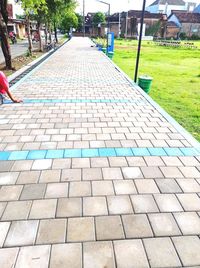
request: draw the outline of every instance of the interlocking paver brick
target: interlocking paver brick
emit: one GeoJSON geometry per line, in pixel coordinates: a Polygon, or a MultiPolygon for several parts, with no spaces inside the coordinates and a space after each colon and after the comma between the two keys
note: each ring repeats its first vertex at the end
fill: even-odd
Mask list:
{"type": "Polygon", "coordinates": [[[191,178],[200,178],[200,171],[198,171],[196,167],[179,167],[180,171],[183,173],[184,177],[191,178]]]}
{"type": "Polygon", "coordinates": [[[158,206],[161,212],[168,212],[183,211],[183,209],[180,204],[178,200],[175,195],[171,194],[164,194],[166,195],[159,194],[155,194],[154,196],[158,206]]]}
{"type": "Polygon", "coordinates": [[[82,215],[82,202],[81,198],[60,198],[58,201],[58,203],[56,215],[58,218],[61,217],[78,217],[82,215]]]}
{"type": "Polygon", "coordinates": [[[173,237],[172,239],[174,243],[175,247],[184,266],[192,266],[197,265],[197,268],[200,262],[200,253],[199,255],[200,249],[200,239],[197,237],[199,236],[183,236],[179,237],[173,237]]]}
{"type": "Polygon", "coordinates": [[[155,166],[165,166],[164,162],[162,161],[161,157],[153,156],[145,156],[144,158],[147,164],[147,166],[152,166],[150,167],[155,166]]]}
{"type": "Polygon", "coordinates": [[[174,247],[170,239],[168,238],[151,238],[147,239],[144,239],[144,245],[146,249],[148,258],[150,262],[151,267],[159,267],[157,268],[164,267],[180,267],[182,266],[179,259],[174,247]]]}
{"type": "Polygon", "coordinates": [[[41,160],[36,160],[34,161],[32,166],[32,170],[40,170],[51,169],[52,163],[52,159],[43,159],[41,160]]]}
{"type": "Polygon", "coordinates": [[[123,175],[125,179],[130,179],[143,178],[143,176],[141,171],[139,167],[123,167],[122,170],[123,175]]]}
{"type": "Polygon", "coordinates": [[[124,167],[128,166],[127,162],[125,157],[109,157],[110,166],[113,167],[124,167]]]}
{"type": "Polygon", "coordinates": [[[96,229],[97,240],[109,240],[118,239],[122,239],[124,238],[124,234],[122,225],[121,218],[118,216],[100,216],[95,219],[96,229]]]}
{"type": "Polygon", "coordinates": [[[90,182],[86,182],[87,181],[83,182],[70,182],[69,191],[69,197],[78,197],[87,196],[91,196],[91,186],[90,182]]]}
{"type": "Polygon", "coordinates": [[[141,195],[131,195],[131,199],[135,213],[145,213],[158,212],[158,208],[152,195],[144,194],[146,195],[139,194],[141,195]]]}
{"type": "Polygon", "coordinates": [[[174,216],[181,230],[184,235],[190,235],[194,234],[194,235],[198,234],[199,236],[200,232],[200,219],[198,215],[194,212],[186,212],[182,213],[174,213],[174,216]]]}
{"type": "Polygon", "coordinates": [[[95,239],[94,219],[95,218],[89,217],[83,217],[81,218],[70,218],[68,219],[67,238],[67,242],[77,242],[90,241],[94,241],[95,239]]]}
{"type": "Polygon", "coordinates": [[[177,194],[177,196],[181,204],[185,211],[199,211],[200,209],[200,196],[199,198],[197,194],[177,194]]]}
{"type": "Polygon", "coordinates": [[[17,248],[6,248],[0,249],[0,267],[5,268],[13,268],[15,264],[17,257],[19,249],[19,248],[15,247],[17,248]]]}
{"type": "Polygon", "coordinates": [[[82,249],[81,244],[77,243],[73,243],[75,244],[61,244],[53,245],[52,247],[50,263],[50,268],[82,268],[82,249]]]}
{"type": "Polygon", "coordinates": [[[43,170],[41,173],[41,175],[39,181],[41,183],[55,182],[59,182],[60,181],[61,171],[59,170],[43,170]]]}
{"type": "Polygon", "coordinates": [[[103,178],[105,180],[114,180],[123,179],[122,173],[120,169],[121,168],[102,168],[103,178]]]}
{"type": "Polygon", "coordinates": [[[52,169],[66,169],[71,167],[71,159],[55,159],[53,160],[52,169]]]}
{"type": "Polygon", "coordinates": [[[149,266],[148,262],[143,245],[141,241],[141,240],[124,240],[120,241],[114,241],[114,248],[116,257],[117,267],[120,268],[139,267],[137,268],[144,267],[148,268],[149,266]]]}
{"type": "Polygon", "coordinates": [[[137,193],[134,183],[132,180],[117,180],[113,181],[116,194],[118,195],[133,194],[137,193]]]}
{"type": "Polygon", "coordinates": [[[23,188],[24,187],[19,185],[17,186],[2,186],[0,189],[0,201],[11,201],[18,200],[20,195],[23,188]]]}
{"type": "Polygon", "coordinates": [[[180,188],[175,179],[157,179],[155,180],[162,194],[163,193],[178,193],[182,192],[181,188],[180,188]]]}
{"type": "Polygon", "coordinates": [[[109,196],[107,197],[108,205],[109,214],[126,214],[133,213],[133,210],[129,196],[109,196]]]}
{"type": "Polygon", "coordinates": [[[183,191],[183,192],[187,193],[194,192],[200,192],[200,186],[194,179],[190,179],[186,178],[188,179],[177,179],[178,184],[179,184],[183,191]]]}
{"type": "Polygon", "coordinates": [[[40,175],[40,171],[22,171],[22,173],[21,171],[17,180],[17,184],[26,184],[37,183],[39,179],[40,175]]]}
{"type": "Polygon", "coordinates": [[[149,222],[146,215],[124,215],[123,214],[122,219],[124,226],[126,238],[137,238],[148,237],[152,237],[153,235],[149,222]]]}
{"type": "Polygon", "coordinates": [[[146,164],[143,158],[141,157],[126,157],[126,158],[128,162],[129,166],[139,166],[137,167],[142,166],[146,166],[146,164]]]}
{"type": "MultiPolygon", "coordinates": [[[[10,226],[10,222],[0,222],[0,248],[3,246],[4,242],[10,226]]],[[[1,257],[1,253],[0,255],[1,257]]],[[[1,264],[1,260],[0,262],[1,264]]]]}
{"type": "Polygon", "coordinates": [[[16,266],[14,267],[19,268],[24,268],[31,267],[29,268],[39,267],[48,268],[49,259],[50,255],[50,246],[46,245],[44,246],[40,246],[22,247],[20,250],[19,255],[17,259],[16,266]]]}
{"type": "Polygon", "coordinates": [[[155,193],[159,193],[159,190],[154,180],[152,179],[137,179],[139,180],[135,180],[136,187],[140,195],[141,194],[146,194],[151,193],[149,194],[155,193]]]}
{"type": "Polygon", "coordinates": [[[108,215],[108,211],[107,207],[106,198],[104,197],[84,197],[83,200],[83,216],[93,216],[104,215],[108,215]]]}
{"type": "Polygon", "coordinates": [[[57,201],[56,199],[50,199],[48,200],[34,200],[33,202],[29,216],[29,219],[41,219],[50,218],[54,218],[55,216],[57,201]]]}
{"type": "Polygon", "coordinates": [[[49,183],[47,186],[46,192],[45,194],[45,198],[54,198],[67,197],[68,195],[68,187],[69,187],[68,183],[49,183]]]}
{"type": "Polygon", "coordinates": [[[34,244],[37,232],[38,224],[39,222],[36,220],[29,220],[27,221],[13,221],[9,230],[5,243],[5,247],[12,247],[19,246],[32,245],[34,244]]]}
{"type": "Polygon", "coordinates": [[[92,242],[84,243],[83,246],[83,264],[85,268],[94,268],[92,267],[99,268],[105,267],[108,268],[115,268],[115,263],[113,250],[112,243],[108,241],[109,242],[92,242]]]}
{"type": "Polygon", "coordinates": [[[41,220],[40,223],[38,231],[36,243],[39,244],[45,244],[60,243],[65,242],[66,232],[66,220],[64,219],[49,219],[45,220],[41,220]]]}
{"type": "Polygon", "coordinates": [[[112,195],[114,194],[114,190],[113,183],[110,181],[92,181],[92,192],[94,196],[100,196],[105,195],[103,196],[112,195]]]}
{"type": "Polygon", "coordinates": [[[149,219],[154,232],[155,236],[168,236],[181,235],[181,233],[171,213],[160,213],[152,214],[154,213],[150,214],[149,215],[149,219]],[[164,225],[164,229],[163,227],[164,225]]]}
{"type": "Polygon", "coordinates": [[[17,179],[19,175],[19,172],[7,173],[9,172],[2,172],[4,173],[0,173],[0,185],[6,185],[15,184],[17,179]]]}
{"type": "Polygon", "coordinates": [[[61,181],[80,181],[81,179],[81,169],[64,169],[62,170],[61,181]]]}
{"type": "Polygon", "coordinates": [[[32,203],[31,201],[16,201],[12,202],[8,202],[7,206],[3,214],[2,219],[2,220],[6,221],[12,220],[10,221],[17,220],[23,220],[27,219],[32,203]]]}
{"type": "Polygon", "coordinates": [[[199,166],[199,163],[195,157],[189,156],[185,156],[183,157],[179,157],[179,158],[185,166],[199,166]]]}
{"type": "Polygon", "coordinates": [[[101,168],[105,167],[109,167],[109,163],[107,158],[100,157],[102,158],[91,158],[91,166],[92,168],[101,167],[101,168]]]}
{"type": "Polygon", "coordinates": [[[39,199],[43,198],[44,196],[44,195],[46,188],[46,184],[28,184],[24,186],[20,199],[20,200],[39,199]]]}
{"type": "Polygon", "coordinates": [[[181,161],[180,161],[178,157],[172,156],[164,156],[162,157],[161,157],[164,162],[166,166],[174,166],[178,167],[176,166],[181,166],[183,165],[181,161]]]}
{"type": "Polygon", "coordinates": [[[145,178],[162,178],[163,176],[163,175],[158,167],[141,167],[141,170],[145,178]]]}
{"type": "Polygon", "coordinates": [[[93,180],[91,181],[96,180],[102,180],[102,173],[100,168],[92,168],[88,169],[86,168],[85,170],[85,168],[82,170],[83,174],[83,180],[93,180]]]}

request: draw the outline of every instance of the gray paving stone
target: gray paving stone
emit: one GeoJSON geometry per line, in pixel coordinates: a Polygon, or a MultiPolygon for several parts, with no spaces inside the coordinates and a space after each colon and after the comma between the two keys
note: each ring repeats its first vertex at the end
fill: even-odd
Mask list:
{"type": "Polygon", "coordinates": [[[71,167],[71,159],[55,159],[53,160],[52,169],[66,169],[71,167]]]}
{"type": "Polygon", "coordinates": [[[55,216],[56,208],[57,204],[57,200],[55,199],[51,199],[47,200],[34,200],[32,205],[29,217],[29,219],[37,219],[54,218],[55,216]]]}
{"type": "Polygon", "coordinates": [[[90,182],[70,182],[69,191],[69,197],[78,197],[87,196],[91,196],[91,186],[90,182]]]}
{"type": "Polygon", "coordinates": [[[183,212],[181,213],[174,213],[174,216],[179,226],[179,227],[184,235],[199,235],[200,233],[200,219],[198,215],[194,212],[183,212]]]}
{"type": "Polygon", "coordinates": [[[22,173],[21,171],[17,181],[17,184],[26,184],[37,183],[39,179],[40,173],[40,171],[23,171],[22,173]]]}
{"type": "Polygon", "coordinates": [[[181,193],[182,191],[178,184],[177,183],[175,179],[156,179],[156,182],[162,194],[163,193],[181,193]]]}
{"type": "Polygon", "coordinates": [[[66,220],[64,219],[49,219],[45,220],[41,220],[40,223],[38,231],[36,243],[39,244],[47,244],[60,243],[65,242],[66,232],[66,220]]]}
{"type": "Polygon", "coordinates": [[[132,167],[136,166],[137,167],[142,166],[146,166],[146,164],[143,158],[141,157],[126,157],[127,161],[129,165],[130,166],[134,166],[132,167]]]}
{"type": "Polygon", "coordinates": [[[124,215],[123,214],[122,219],[124,226],[126,238],[137,238],[148,237],[152,237],[153,235],[149,222],[146,215],[124,215]]]}
{"type": "Polygon", "coordinates": [[[134,212],[137,213],[145,213],[158,212],[158,208],[152,195],[144,194],[146,195],[139,194],[141,195],[131,195],[131,199],[133,206],[134,212]]]}
{"type": "Polygon", "coordinates": [[[84,255],[83,262],[84,268],[100,268],[104,267],[109,268],[115,268],[115,263],[112,244],[111,242],[89,242],[83,244],[83,257],[84,255]]]}
{"type": "Polygon", "coordinates": [[[200,199],[197,194],[177,194],[177,196],[179,200],[185,211],[200,211],[200,199]]]}
{"type": "Polygon", "coordinates": [[[183,176],[179,169],[176,167],[160,167],[161,170],[166,178],[182,178],[183,176]]]}
{"type": "Polygon", "coordinates": [[[45,198],[54,198],[67,197],[68,195],[68,187],[69,187],[68,183],[49,183],[47,186],[46,192],[45,194],[45,198]]]}
{"type": "Polygon", "coordinates": [[[84,197],[83,200],[83,216],[93,216],[108,215],[108,211],[107,207],[106,198],[104,197],[84,197]]]}
{"type": "Polygon", "coordinates": [[[180,204],[178,200],[175,195],[171,194],[164,194],[166,195],[160,194],[155,194],[154,196],[158,206],[161,212],[170,212],[183,211],[183,209],[180,204]]]}
{"type": "Polygon", "coordinates": [[[127,162],[125,157],[109,157],[109,162],[111,167],[124,167],[128,166],[127,162]]]}
{"type": "Polygon", "coordinates": [[[0,267],[3,268],[13,268],[15,264],[19,249],[19,248],[15,247],[17,248],[6,248],[0,249],[0,267]]]}
{"type": "Polygon", "coordinates": [[[90,159],[88,158],[76,158],[72,159],[72,168],[90,168],[90,159]]]}
{"type": "Polygon", "coordinates": [[[180,170],[184,176],[184,177],[191,178],[200,178],[200,171],[197,171],[199,170],[195,167],[179,167],[180,170]]]}
{"type": "Polygon", "coordinates": [[[125,179],[130,179],[143,178],[143,176],[141,171],[139,167],[123,167],[122,170],[123,175],[125,179]]]}
{"type": "Polygon", "coordinates": [[[18,200],[20,195],[23,188],[23,186],[19,186],[20,185],[16,186],[2,186],[0,189],[0,201],[11,201],[18,200]]]}
{"type": "Polygon", "coordinates": [[[30,171],[33,164],[33,161],[31,160],[17,160],[19,161],[15,161],[12,167],[11,171],[30,171]]]}
{"type": "Polygon", "coordinates": [[[155,236],[168,236],[181,235],[181,233],[171,213],[157,213],[155,214],[149,214],[148,216],[152,227],[154,232],[155,236]]]}
{"type": "Polygon", "coordinates": [[[136,267],[140,268],[141,267],[145,268],[149,267],[148,261],[142,244],[141,240],[125,240],[123,241],[114,241],[114,251],[115,251],[117,267],[120,268],[129,268],[136,267]]]}
{"type": "Polygon", "coordinates": [[[20,199],[23,200],[40,199],[44,197],[44,195],[46,188],[46,184],[28,184],[24,186],[20,199]]]}
{"type": "Polygon", "coordinates": [[[101,196],[101,195],[105,196],[110,195],[114,195],[114,189],[113,185],[111,181],[93,181],[92,184],[92,192],[94,196],[101,196]]]}
{"type": "Polygon", "coordinates": [[[102,173],[100,168],[88,168],[90,169],[84,168],[82,171],[83,180],[87,180],[85,181],[92,180],[90,181],[98,180],[102,180],[102,173]]]}
{"type": "Polygon", "coordinates": [[[151,267],[159,267],[157,268],[164,267],[180,267],[182,266],[176,252],[174,247],[170,239],[168,238],[151,238],[147,239],[144,239],[144,243],[147,253],[148,258],[150,262],[151,267]]]}
{"type": "Polygon", "coordinates": [[[163,175],[158,167],[141,167],[141,170],[145,178],[163,178],[163,175]]]}
{"type": "Polygon", "coordinates": [[[1,161],[0,164],[0,170],[1,172],[5,172],[10,171],[14,163],[14,161],[1,161]]]}
{"type": "Polygon", "coordinates": [[[161,157],[155,156],[145,156],[144,158],[147,164],[147,166],[153,167],[154,166],[159,166],[157,167],[161,166],[165,166],[164,162],[162,161],[161,157]]]}
{"type": "Polygon", "coordinates": [[[62,170],[61,181],[80,181],[81,179],[81,169],[64,169],[62,170]]]}
{"type": "Polygon", "coordinates": [[[121,195],[128,194],[133,194],[137,193],[134,183],[132,180],[116,180],[114,181],[113,181],[116,194],[118,195],[123,194],[121,195]]]}
{"type": "Polygon", "coordinates": [[[119,216],[102,216],[96,218],[96,230],[97,240],[106,240],[123,239],[124,237],[124,236],[121,219],[120,218],[119,216]]]}
{"type": "Polygon", "coordinates": [[[50,268],[82,268],[82,248],[81,244],[77,243],[73,243],[75,244],[61,244],[53,245],[52,247],[50,263],[50,268]]]}
{"type": "Polygon", "coordinates": [[[114,214],[126,214],[133,213],[133,210],[129,196],[109,196],[107,197],[108,205],[109,214],[113,215],[114,214]]]}
{"type": "Polygon", "coordinates": [[[7,172],[3,172],[1,173],[0,174],[0,185],[6,185],[15,184],[17,179],[19,175],[19,172],[13,172],[11,173],[7,172]]]}
{"type": "Polygon", "coordinates": [[[94,241],[95,239],[94,219],[95,218],[89,217],[83,217],[81,218],[69,218],[68,222],[67,235],[67,242],[77,242],[90,241],[94,241]]]}
{"type": "Polygon", "coordinates": [[[199,164],[199,163],[195,157],[193,157],[187,156],[189,157],[185,156],[180,156],[179,158],[185,166],[191,166],[189,167],[194,166],[198,166],[199,164]]]}
{"type": "Polygon", "coordinates": [[[109,167],[109,163],[107,158],[100,157],[102,158],[91,158],[91,167],[95,168],[98,167],[102,168],[105,167],[109,167]]]}
{"type": "Polygon", "coordinates": [[[135,180],[136,187],[140,195],[141,194],[148,194],[159,193],[159,190],[154,180],[152,179],[137,179],[139,180],[135,180]]]}
{"type": "Polygon", "coordinates": [[[5,243],[4,247],[10,247],[21,246],[32,245],[34,244],[37,232],[38,225],[38,221],[34,220],[30,220],[28,221],[16,221],[12,222],[11,226],[8,233],[5,243]]]}
{"type": "Polygon", "coordinates": [[[31,268],[35,268],[39,267],[48,268],[49,259],[50,255],[50,246],[48,245],[44,245],[46,246],[38,246],[22,247],[20,250],[19,255],[17,259],[16,268],[27,268],[27,267],[31,268]]]}
{"type": "Polygon", "coordinates": [[[178,157],[168,156],[163,156],[162,159],[164,162],[166,166],[177,166],[175,167],[179,166],[183,166],[182,162],[180,161],[178,157]]]}
{"type": "Polygon", "coordinates": [[[31,201],[13,201],[15,202],[10,202],[8,203],[6,208],[3,214],[2,219],[2,220],[6,221],[20,220],[25,220],[29,217],[28,216],[32,203],[31,201]]]}
{"type": "Polygon", "coordinates": [[[58,204],[57,208],[56,217],[76,217],[80,217],[82,214],[82,202],[81,198],[62,198],[58,199],[58,204]]]}
{"type": "Polygon", "coordinates": [[[182,188],[183,192],[187,193],[194,192],[200,192],[200,185],[193,179],[177,179],[177,181],[180,187],[182,188]]]}
{"type": "Polygon", "coordinates": [[[103,175],[103,179],[106,180],[114,180],[123,179],[123,178],[120,168],[102,168],[103,175]]]}
{"type": "Polygon", "coordinates": [[[57,182],[61,181],[60,180],[61,172],[60,170],[43,170],[41,173],[41,175],[39,181],[41,183],[57,182]]]}
{"type": "Polygon", "coordinates": [[[0,217],[1,217],[4,211],[7,204],[6,202],[0,202],[0,217]]]}
{"type": "Polygon", "coordinates": [[[200,239],[196,236],[182,236],[180,237],[173,237],[172,239],[176,248],[178,254],[184,266],[191,266],[196,265],[198,266],[200,262],[200,253],[199,255],[200,249],[200,239]]]}
{"type": "Polygon", "coordinates": [[[6,237],[8,231],[10,226],[10,222],[0,222],[0,248],[2,247],[6,237]]]}

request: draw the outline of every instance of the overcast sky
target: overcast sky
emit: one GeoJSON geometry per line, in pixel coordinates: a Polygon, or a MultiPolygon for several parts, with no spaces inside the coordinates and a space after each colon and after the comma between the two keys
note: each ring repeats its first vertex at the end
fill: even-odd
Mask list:
{"type": "MultiPolygon", "coordinates": [[[[142,9],[142,6],[143,0],[103,0],[106,2],[110,3],[111,7],[111,13],[113,13],[121,11],[126,11],[129,9],[138,10],[142,9]]],[[[91,12],[96,12],[98,11],[107,12],[108,8],[107,5],[100,3],[99,4],[97,0],[85,0],[85,8],[86,12],[84,13],[91,12]]],[[[83,0],[77,0],[78,4],[79,2],[79,6],[76,10],[80,13],[82,13],[83,7],[82,9],[83,4],[83,0]]],[[[147,6],[156,0],[146,0],[147,6]]]]}
{"type": "MultiPolygon", "coordinates": [[[[134,10],[141,10],[142,8],[143,0],[102,0],[111,4],[111,13],[113,13],[121,11],[126,11],[131,9],[134,10]]],[[[92,12],[99,12],[97,11],[107,12],[108,8],[107,5],[100,3],[99,4],[97,0],[85,0],[85,13],[92,12]]],[[[77,12],[82,13],[83,7],[83,0],[77,0],[78,4],[79,2],[79,7],[77,7],[77,12]]],[[[154,2],[156,0],[146,0],[146,4],[147,6],[154,2]]],[[[193,2],[200,3],[200,0],[185,0],[185,2],[189,1],[193,2]]]]}

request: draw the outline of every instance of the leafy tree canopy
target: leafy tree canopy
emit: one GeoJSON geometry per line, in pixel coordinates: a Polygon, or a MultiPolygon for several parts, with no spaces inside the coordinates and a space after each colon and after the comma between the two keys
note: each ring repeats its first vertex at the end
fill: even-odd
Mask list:
{"type": "Polygon", "coordinates": [[[101,12],[97,12],[97,14],[96,12],[93,18],[93,22],[95,26],[98,26],[98,24],[105,23],[106,19],[105,18],[105,14],[101,12]]]}

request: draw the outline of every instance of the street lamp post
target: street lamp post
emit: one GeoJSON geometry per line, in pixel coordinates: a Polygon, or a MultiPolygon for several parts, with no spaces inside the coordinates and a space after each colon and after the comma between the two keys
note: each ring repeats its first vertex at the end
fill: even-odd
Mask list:
{"type": "Polygon", "coordinates": [[[135,83],[137,82],[137,78],[139,65],[140,56],[141,46],[142,40],[143,28],[144,18],[145,12],[146,0],[143,0],[142,16],[141,19],[140,32],[138,45],[138,49],[136,62],[135,73],[134,81],[135,83]]]}
{"type": "Polygon", "coordinates": [[[83,0],[83,37],[85,37],[85,0],[83,0]]]}
{"type": "Polygon", "coordinates": [[[106,5],[108,5],[108,15],[107,24],[108,28],[107,37],[107,54],[108,52],[108,34],[110,31],[110,3],[105,2],[101,0],[95,0],[106,5]]]}

